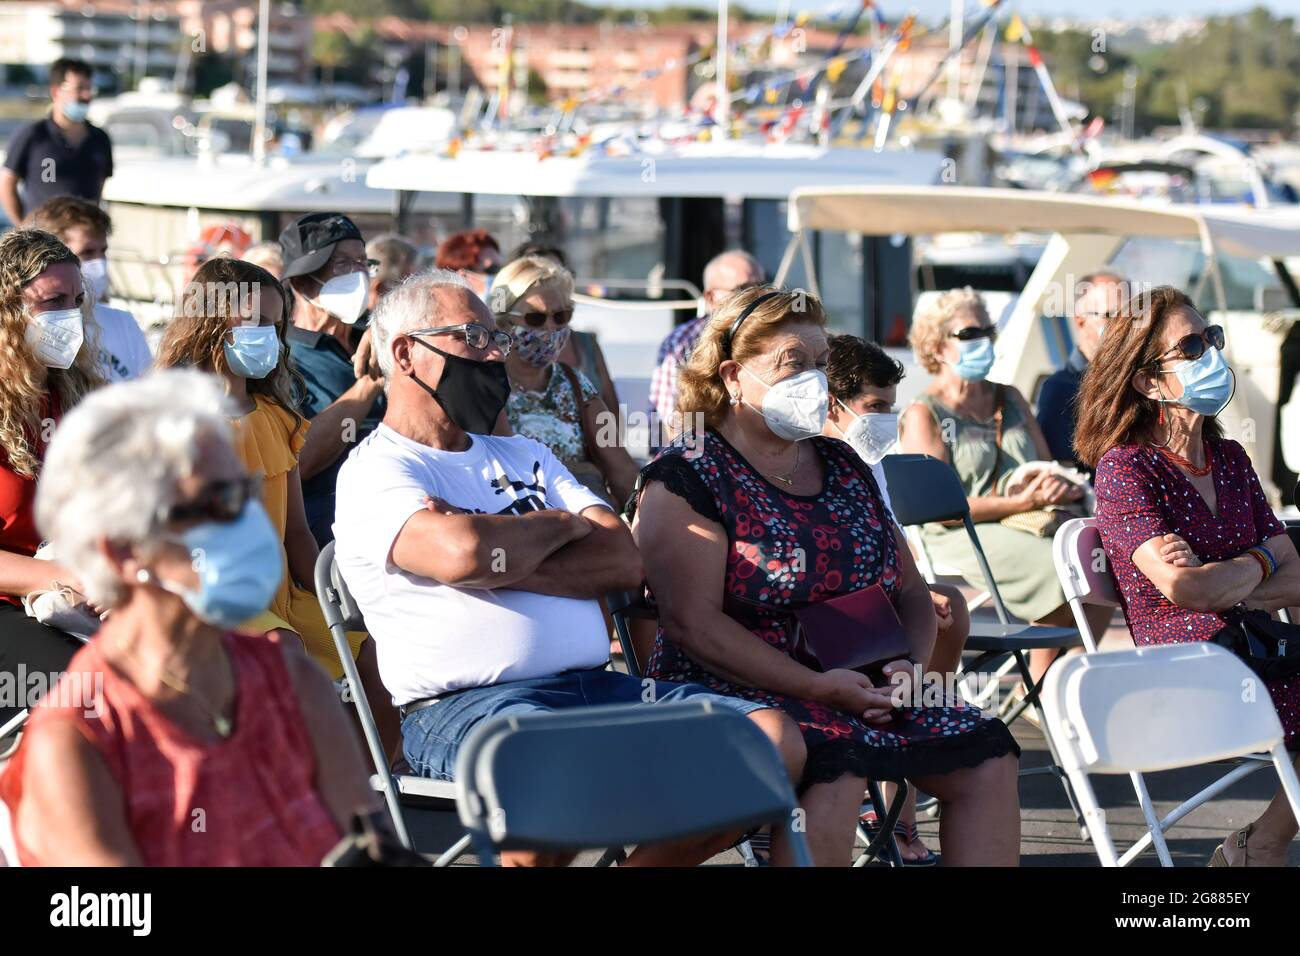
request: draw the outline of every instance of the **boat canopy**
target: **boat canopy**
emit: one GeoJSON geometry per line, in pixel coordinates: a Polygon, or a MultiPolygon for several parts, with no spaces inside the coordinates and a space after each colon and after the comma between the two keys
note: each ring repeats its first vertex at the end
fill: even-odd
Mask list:
{"type": "Polygon", "coordinates": [[[1190,204],[1156,205],[1137,201],[992,188],[927,186],[905,187],[856,186],[799,188],[791,192],[787,219],[791,233],[817,230],[910,236],[960,232],[1004,234],[1023,232],[1163,237],[1199,240],[1231,256],[1281,258],[1300,254],[1300,207],[1253,208],[1190,204]]]}
{"type": "Polygon", "coordinates": [[[938,182],[944,156],[929,150],[874,150],[824,147],[802,144],[770,144],[742,142],[684,144],[657,151],[649,148],[618,156],[594,146],[575,156],[561,154],[542,156],[533,151],[462,149],[455,157],[436,154],[408,154],[377,163],[367,171],[366,182],[371,187],[400,191],[487,194],[515,193],[533,196],[564,197],[703,197],[736,196],[759,199],[786,200],[793,184],[824,187],[876,184],[891,187],[938,182]]]}

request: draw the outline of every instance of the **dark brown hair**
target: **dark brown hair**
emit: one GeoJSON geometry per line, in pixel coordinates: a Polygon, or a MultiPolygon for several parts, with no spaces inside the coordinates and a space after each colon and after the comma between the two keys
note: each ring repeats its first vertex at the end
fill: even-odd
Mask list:
{"type": "MultiPolygon", "coordinates": [[[[1136,373],[1155,364],[1164,352],[1163,331],[1169,314],[1179,307],[1197,311],[1187,294],[1169,286],[1161,286],[1135,295],[1112,316],[1107,316],[1106,329],[1097,352],[1085,372],[1078,396],[1074,446],[1080,461],[1094,468],[1107,451],[1118,445],[1147,441],[1158,424],[1159,403],[1139,394],[1130,384],[1136,373]]],[[[1220,439],[1223,433],[1216,419],[1210,418],[1203,425],[1203,436],[1208,439],[1220,439]]]]}

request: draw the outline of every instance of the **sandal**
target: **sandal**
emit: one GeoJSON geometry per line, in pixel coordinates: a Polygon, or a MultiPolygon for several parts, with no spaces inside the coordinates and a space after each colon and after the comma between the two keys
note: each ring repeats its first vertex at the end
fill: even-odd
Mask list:
{"type": "Polygon", "coordinates": [[[1208,864],[1212,868],[1226,868],[1236,866],[1249,867],[1249,857],[1248,840],[1255,824],[1251,824],[1236,832],[1236,846],[1243,851],[1242,858],[1240,864],[1233,864],[1228,861],[1221,845],[1216,847],[1208,864]]]}
{"type": "MultiPolygon", "coordinates": [[[[919,839],[918,826],[914,823],[910,825],[898,820],[893,829],[896,842],[911,844],[919,839]]],[[[874,809],[862,813],[858,822],[867,836],[868,844],[874,842],[879,833],[878,820],[874,809]]],[[[902,862],[905,867],[930,867],[939,864],[939,855],[926,847],[926,855],[917,859],[902,858],[902,862]]]]}

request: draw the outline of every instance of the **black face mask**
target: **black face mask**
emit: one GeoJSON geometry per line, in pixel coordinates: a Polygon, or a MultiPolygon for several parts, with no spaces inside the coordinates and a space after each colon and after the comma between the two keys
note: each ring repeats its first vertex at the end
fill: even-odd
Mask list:
{"type": "Polygon", "coordinates": [[[476,361],[447,353],[419,339],[412,339],[444,358],[444,369],[437,389],[432,388],[413,374],[412,379],[436,400],[453,423],[469,434],[487,435],[491,433],[509,396],[511,388],[504,363],[476,361]]]}

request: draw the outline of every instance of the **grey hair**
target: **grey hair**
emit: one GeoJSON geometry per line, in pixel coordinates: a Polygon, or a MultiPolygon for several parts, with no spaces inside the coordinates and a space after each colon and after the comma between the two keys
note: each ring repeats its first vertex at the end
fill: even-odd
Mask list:
{"type": "Polygon", "coordinates": [[[742,249],[735,249],[723,252],[712,258],[706,265],[703,272],[704,291],[715,288],[718,282],[718,273],[729,260],[738,259],[745,262],[760,276],[765,278],[766,274],[762,265],[753,255],[742,249]]]}
{"type": "Polygon", "coordinates": [[[42,537],[52,544],[55,559],[76,573],[90,602],[112,608],[125,597],[121,581],[98,547],[101,539],[139,548],[156,544],[165,527],[165,510],[176,501],[179,481],[196,471],[200,437],[214,435],[230,442],[230,418],[238,414],[218,377],[193,370],[171,369],[155,371],[140,379],[105,387],[90,394],[58,425],[47,452],[35,501],[36,522],[42,537]]]}
{"type": "MultiPolygon", "coordinates": [[[[1077,308],[1079,303],[1096,285],[1104,283],[1114,284],[1126,290],[1128,286],[1127,280],[1115,271],[1103,269],[1088,274],[1077,280],[1074,287],[1074,304],[1077,308]]],[[[1122,297],[1128,299],[1127,294],[1122,297]]]]}
{"type": "Polygon", "coordinates": [[[419,259],[419,249],[413,242],[396,233],[385,233],[371,239],[366,245],[367,256],[379,261],[379,278],[390,280],[398,277],[404,264],[414,268],[419,259]]]}
{"type": "Polygon", "coordinates": [[[435,313],[434,290],[445,287],[472,290],[466,280],[456,272],[443,269],[430,269],[410,276],[399,286],[381,299],[372,314],[370,325],[373,348],[386,383],[389,378],[393,366],[392,343],[394,337],[412,329],[441,325],[435,313]]]}

